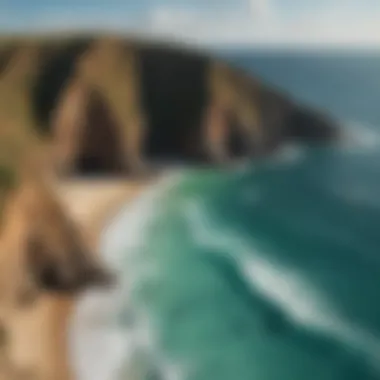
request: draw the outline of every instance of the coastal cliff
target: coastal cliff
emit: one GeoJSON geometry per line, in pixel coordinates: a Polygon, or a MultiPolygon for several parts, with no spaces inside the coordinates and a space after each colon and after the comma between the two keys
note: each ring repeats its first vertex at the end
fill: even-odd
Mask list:
{"type": "Polygon", "coordinates": [[[112,36],[73,36],[68,37],[4,39],[0,44],[0,81],[14,84],[3,89],[12,99],[11,107],[0,107],[0,121],[17,119],[10,109],[19,110],[24,107],[23,127],[34,131],[52,150],[52,161],[60,172],[83,174],[88,173],[138,173],[146,161],[179,161],[207,164],[224,164],[237,157],[251,158],[268,154],[285,142],[293,140],[310,143],[335,141],[338,137],[339,129],[335,121],[317,111],[304,107],[245,73],[205,54],[188,48],[112,36]]]}
{"type": "Polygon", "coordinates": [[[111,183],[71,182],[74,176],[96,175],[103,180],[110,175],[120,177],[139,175],[150,165],[164,161],[223,166],[238,158],[253,159],[271,154],[275,149],[290,141],[309,143],[330,143],[339,139],[340,131],[336,123],[322,113],[306,108],[243,72],[205,54],[185,48],[113,36],[79,37],[18,38],[0,39],[0,201],[6,211],[1,213],[0,254],[4,273],[2,286],[10,295],[7,300],[0,299],[3,328],[10,337],[5,357],[15,369],[30,369],[42,379],[69,379],[70,370],[65,351],[66,340],[65,331],[71,308],[78,295],[86,287],[106,284],[110,279],[97,257],[97,238],[116,209],[146,186],[146,182],[111,183]],[[34,353],[33,345],[38,339],[41,349],[34,353]],[[45,337],[41,340],[40,327],[43,320],[45,337]]]}

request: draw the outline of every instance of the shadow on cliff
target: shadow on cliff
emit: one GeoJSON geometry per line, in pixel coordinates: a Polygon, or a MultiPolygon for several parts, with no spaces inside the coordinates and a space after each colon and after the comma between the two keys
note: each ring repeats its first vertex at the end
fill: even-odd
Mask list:
{"type": "MultiPolygon", "coordinates": [[[[158,44],[135,44],[139,65],[140,102],[145,113],[147,132],[141,154],[150,161],[167,161],[208,164],[204,151],[202,119],[208,106],[209,94],[207,85],[210,58],[205,55],[186,50],[158,44]]],[[[75,74],[76,63],[90,47],[95,38],[80,38],[73,40],[61,41],[60,43],[44,42],[41,46],[41,64],[32,94],[32,107],[40,133],[51,137],[55,134],[51,115],[60,105],[64,89],[75,74]]],[[[294,104],[285,97],[260,85],[261,126],[264,137],[260,149],[260,154],[268,154],[288,139],[310,143],[335,140],[335,123],[327,119],[311,110],[307,110],[294,104]]],[[[80,153],[76,159],[75,171],[80,174],[88,174],[121,173],[125,168],[122,149],[118,143],[117,126],[104,101],[93,93],[87,101],[86,117],[81,127],[85,136],[80,153]]],[[[229,147],[234,156],[245,156],[245,140],[236,132],[237,128],[233,128],[234,132],[228,137],[229,147]]],[[[8,56],[5,52],[2,59],[6,60],[8,56]]]]}

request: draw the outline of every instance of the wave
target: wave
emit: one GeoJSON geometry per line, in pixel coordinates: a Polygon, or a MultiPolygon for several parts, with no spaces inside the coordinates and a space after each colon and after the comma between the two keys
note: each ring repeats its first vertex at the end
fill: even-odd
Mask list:
{"type": "Polygon", "coordinates": [[[341,145],[340,145],[343,149],[351,151],[368,151],[376,149],[380,146],[380,134],[379,129],[367,124],[350,121],[344,123],[345,129],[344,127],[343,141],[341,145]]]}
{"type": "MultiPolygon", "coordinates": [[[[365,153],[378,150],[380,146],[380,133],[379,129],[367,124],[360,123],[352,121],[348,121],[341,123],[344,125],[343,132],[343,138],[338,144],[333,146],[334,150],[353,153],[365,153]]],[[[290,142],[279,147],[270,157],[265,157],[264,161],[260,160],[260,164],[264,164],[264,167],[293,165],[302,162],[308,155],[310,148],[300,143],[290,142]]],[[[246,161],[235,168],[235,173],[240,174],[253,173],[257,165],[257,161],[248,163],[246,161]]]]}
{"type": "MultiPolygon", "coordinates": [[[[134,272],[119,274],[120,281],[114,289],[101,292],[88,292],[81,297],[76,306],[69,328],[69,353],[76,377],[81,380],[106,380],[117,379],[124,368],[128,366],[139,350],[147,351],[153,347],[154,338],[153,331],[149,328],[150,324],[146,315],[140,310],[133,310],[138,317],[139,324],[128,330],[116,323],[115,318],[120,312],[120,308],[128,302],[131,287],[135,278],[142,274],[134,272]]],[[[132,259],[143,246],[149,223],[156,215],[160,197],[179,181],[182,175],[180,171],[173,171],[167,175],[155,185],[142,192],[135,201],[127,204],[107,227],[100,239],[100,249],[107,263],[116,271],[124,270],[123,262],[127,253],[132,259]]],[[[161,366],[164,372],[174,372],[173,366],[161,360],[161,366]]]]}
{"type": "MultiPolygon", "coordinates": [[[[140,303],[130,299],[133,287],[140,282],[142,277],[154,275],[155,269],[151,263],[139,263],[140,252],[144,250],[150,227],[166,204],[161,198],[187,174],[180,171],[169,174],[155,186],[146,190],[133,202],[126,205],[105,232],[101,241],[101,249],[107,262],[117,271],[121,269],[119,287],[101,298],[94,298],[91,307],[90,295],[85,295],[79,304],[74,321],[72,348],[72,355],[79,380],[110,380],[120,378],[120,373],[131,369],[136,361],[149,363],[158,374],[156,379],[180,379],[185,377],[186,367],[183,363],[172,363],[159,351],[152,321],[149,314],[140,303]],[[115,322],[115,315],[129,315],[133,322],[130,326],[122,325],[115,322]]],[[[286,315],[289,320],[294,326],[328,338],[350,348],[359,356],[364,357],[368,364],[380,373],[380,338],[351,320],[348,316],[340,314],[328,301],[327,297],[322,293],[300,273],[281,263],[267,260],[265,255],[267,248],[260,242],[244,236],[238,231],[214,218],[201,199],[194,198],[185,203],[184,214],[192,239],[202,252],[205,248],[230,257],[237,263],[240,274],[248,286],[264,300],[286,315]]],[[[290,145],[285,147],[269,160],[269,164],[292,164],[304,159],[307,151],[299,146],[290,145]]],[[[236,176],[255,170],[255,166],[241,167],[236,176]]],[[[260,193],[255,193],[250,201],[260,202],[260,193]]],[[[364,149],[372,148],[373,138],[368,138],[368,146],[363,145],[364,149]]],[[[342,149],[357,149],[360,144],[356,142],[352,147],[346,146],[342,149]]]]}
{"type": "Polygon", "coordinates": [[[303,145],[294,143],[288,143],[283,146],[271,157],[267,160],[270,163],[291,164],[300,161],[305,158],[307,153],[307,149],[303,145]]]}
{"type": "Polygon", "coordinates": [[[300,274],[281,264],[268,261],[260,249],[253,250],[252,242],[230,228],[216,224],[209,216],[207,209],[199,200],[193,200],[187,204],[184,214],[188,221],[188,226],[194,240],[201,247],[210,249],[222,255],[230,256],[238,266],[242,276],[255,292],[259,292],[263,298],[286,314],[295,324],[344,344],[352,349],[360,355],[364,356],[368,364],[376,370],[380,372],[380,339],[370,331],[365,330],[338,313],[310,283],[300,274]]]}

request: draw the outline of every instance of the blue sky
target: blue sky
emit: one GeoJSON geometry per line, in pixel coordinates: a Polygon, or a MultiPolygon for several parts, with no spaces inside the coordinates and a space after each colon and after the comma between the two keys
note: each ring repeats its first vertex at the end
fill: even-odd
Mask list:
{"type": "Polygon", "coordinates": [[[373,45],[380,46],[380,0],[123,0],[0,0],[0,31],[36,31],[82,29],[105,29],[126,32],[132,31],[151,36],[167,37],[202,44],[278,44],[305,45],[373,45]]]}

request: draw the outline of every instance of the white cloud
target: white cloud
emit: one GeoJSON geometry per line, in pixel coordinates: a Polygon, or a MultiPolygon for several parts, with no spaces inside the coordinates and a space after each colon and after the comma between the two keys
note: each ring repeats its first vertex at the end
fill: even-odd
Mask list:
{"type": "MultiPolygon", "coordinates": [[[[365,8],[360,6],[360,0],[333,0],[316,3],[309,3],[309,7],[300,8],[292,13],[278,7],[279,2],[275,0],[231,0],[236,2],[236,6],[232,6],[223,1],[218,8],[214,7],[208,11],[194,7],[168,6],[157,6],[149,8],[141,18],[135,18],[128,14],[110,9],[95,13],[59,13],[59,17],[51,10],[37,19],[29,21],[28,28],[41,30],[78,28],[87,29],[96,28],[126,31],[136,31],[147,36],[169,38],[196,44],[219,44],[302,45],[373,45],[380,46],[380,7],[365,8]]],[[[3,19],[0,15],[0,25],[3,19]]]]}
{"type": "Polygon", "coordinates": [[[145,27],[150,30],[154,32],[168,32],[170,33],[178,30],[182,33],[189,28],[191,32],[191,30],[197,27],[199,15],[197,11],[187,10],[172,8],[162,7],[158,7],[150,11],[146,17],[145,27]]]}
{"type": "Polygon", "coordinates": [[[273,5],[271,0],[248,0],[248,5],[250,9],[252,20],[260,22],[265,20],[269,20],[273,18],[275,14],[275,8],[273,5]]]}
{"type": "Polygon", "coordinates": [[[178,39],[189,41],[195,43],[259,44],[316,45],[380,45],[380,9],[366,10],[358,9],[358,2],[337,0],[328,2],[324,7],[310,7],[308,11],[299,12],[291,17],[284,17],[276,6],[274,0],[247,0],[249,12],[245,9],[239,8],[235,11],[220,11],[212,17],[196,11],[185,11],[171,10],[167,8],[161,10],[156,9],[151,19],[150,31],[168,36],[174,36],[178,39]]]}

